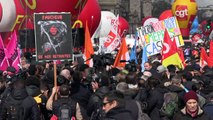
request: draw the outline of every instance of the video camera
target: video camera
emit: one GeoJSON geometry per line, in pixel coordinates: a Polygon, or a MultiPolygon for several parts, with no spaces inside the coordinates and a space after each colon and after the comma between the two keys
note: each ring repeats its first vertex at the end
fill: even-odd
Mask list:
{"type": "Polygon", "coordinates": [[[125,69],[129,71],[130,72],[136,72],[137,70],[137,69],[136,65],[135,60],[130,60],[128,61],[124,60],[120,60],[120,62],[128,62],[130,64],[126,64],[125,69]]]}
{"type": "Polygon", "coordinates": [[[104,67],[108,65],[112,65],[114,61],[113,58],[112,54],[108,53],[106,54],[99,55],[95,55],[93,56],[94,66],[95,68],[100,67],[104,67]]]}

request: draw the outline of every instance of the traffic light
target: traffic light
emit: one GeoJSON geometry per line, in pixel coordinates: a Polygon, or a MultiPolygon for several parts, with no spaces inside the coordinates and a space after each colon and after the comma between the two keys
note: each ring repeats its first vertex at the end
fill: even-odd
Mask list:
{"type": "Polygon", "coordinates": [[[206,25],[206,29],[211,29],[211,20],[208,20],[206,25]]]}

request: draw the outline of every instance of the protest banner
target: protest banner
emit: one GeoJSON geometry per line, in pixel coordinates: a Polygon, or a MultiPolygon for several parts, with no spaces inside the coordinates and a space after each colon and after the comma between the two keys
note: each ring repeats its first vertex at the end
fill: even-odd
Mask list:
{"type": "Polygon", "coordinates": [[[181,34],[177,21],[175,17],[171,17],[171,18],[166,19],[152,24],[148,26],[142,27],[138,29],[140,39],[141,39],[146,47],[147,51],[147,55],[150,56],[160,53],[162,48],[162,44],[164,36],[164,33],[166,29],[167,29],[169,36],[175,40],[178,47],[183,46],[184,44],[183,38],[182,38],[181,34]]]}
{"type": "Polygon", "coordinates": [[[35,35],[36,53],[36,57],[37,61],[46,60],[55,60],[72,59],[72,50],[73,46],[72,43],[71,24],[71,17],[70,13],[37,13],[35,14],[34,15],[35,35]]]}

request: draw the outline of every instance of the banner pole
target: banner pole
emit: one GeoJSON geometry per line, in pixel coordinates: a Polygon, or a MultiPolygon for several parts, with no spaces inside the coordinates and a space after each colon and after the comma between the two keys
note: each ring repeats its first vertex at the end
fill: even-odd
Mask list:
{"type": "MultiPolygon", "coordinates": [[[[56,60],[54,60],[54,87],[57,87],[57,73],[56,60]]],[[[57,92],[55,95],[55,100],[57,100],[57,92]]]]}

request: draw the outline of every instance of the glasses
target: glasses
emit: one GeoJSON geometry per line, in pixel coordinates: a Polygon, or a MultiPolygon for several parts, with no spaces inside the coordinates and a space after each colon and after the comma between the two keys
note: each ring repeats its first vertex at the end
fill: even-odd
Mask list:
{"type": "Polygon", "coordinates": [[[109,103],[111,103],[111,101],[107,101],[109,102],[105,102],[101,103],[104,105],[102,106],[105,106],[109,103]]]}

